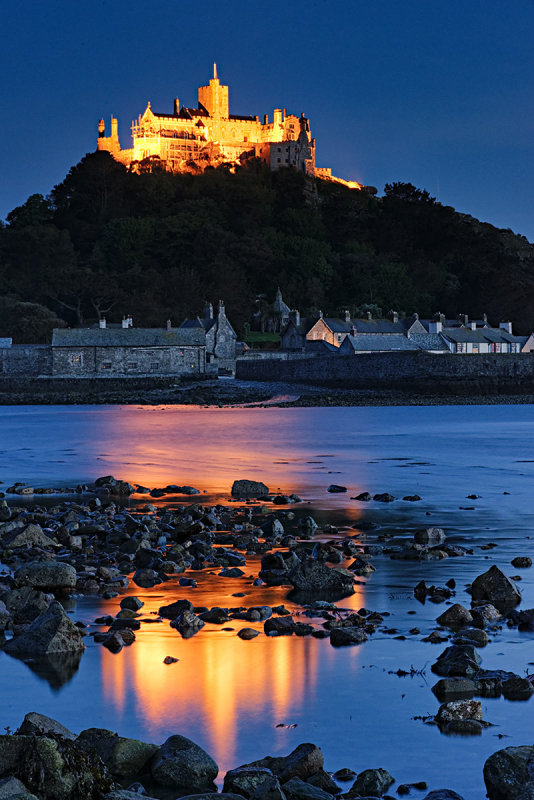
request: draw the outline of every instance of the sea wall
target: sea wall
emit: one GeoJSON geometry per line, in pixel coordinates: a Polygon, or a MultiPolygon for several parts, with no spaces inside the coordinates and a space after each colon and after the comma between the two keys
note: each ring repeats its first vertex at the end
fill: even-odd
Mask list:
{"type": "Polygon", "coordinates": [[[295,382],[349,388],[378,388],[431,389],[435,392],[439,387],[482,391],[501,388],[515,389],[525,391],[534,389],[534,354],[433,354],[421,352],[405,352],[325,356],[286,361],[274,360],[251,361],[238,359],[236,367],[236,377],[245,380],[295,382]]]}

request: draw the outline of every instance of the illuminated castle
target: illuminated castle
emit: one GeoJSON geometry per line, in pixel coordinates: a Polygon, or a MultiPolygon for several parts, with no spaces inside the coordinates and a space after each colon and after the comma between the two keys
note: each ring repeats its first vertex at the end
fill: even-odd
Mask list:
{"type": "Polygon", "coordinates": [[[311,136],[308,119],[302,114],[300,118],[275,108],[272,121],[265,115],[262,123],[258,116],[245,116],[230,114],[228,87],[220,83],[215,63],[210,85],[198,87],[198,108],[180,107],[179,98],[174,99],[174,113],[154,113],[149,102],[145,111],[132,126],[133,147],[121,150],[118,133],[118,119],[111,117],[111,134],[107,137],[103,118],[99,121],[97,149],[109,151],[116,160],[136,171],[144,164],[157,163],[172,172],[197,171],[208,165],[227,163],[235,165],[254,157],[259,158],[273,170],[283,167],[297,168],[308,175],[338,181],[352,188],[360,188],[359,183],[333,178],[329,169],[315,168],[315,141],[311,136]]]}

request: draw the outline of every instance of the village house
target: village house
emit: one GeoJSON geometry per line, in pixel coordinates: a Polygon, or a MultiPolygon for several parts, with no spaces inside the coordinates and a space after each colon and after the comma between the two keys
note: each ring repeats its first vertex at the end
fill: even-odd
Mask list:
{"type": "Polygon", "coordinates": [[[206,359],[207,365],[216,367],[219,374],[225,374],[234,375],[235,369],[237,335],[227,318],[223,301],[219,301],[217,316],[214,315],[213,306],[209,301],[205,304],[202,318],[198,317],[187,319],[182,323],[178,330],[202,331],[205,335],[206,359]]]}

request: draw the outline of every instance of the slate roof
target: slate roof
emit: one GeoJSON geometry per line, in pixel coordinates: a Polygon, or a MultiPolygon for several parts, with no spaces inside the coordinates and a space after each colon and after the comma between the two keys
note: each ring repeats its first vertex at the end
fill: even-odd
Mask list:
{"type": "Polygon", "coordinates": [[[417,333],[411,333],[409,339],[421,349],[427,351],[437,351],[448,352],[448,349],[444,343],[443,340],[439,334],[423,333],[425,334],[417,333]]]}
{"type": "Polygon", "coordinates": [[[338,352],[357,352],[398,351],[417,351],[421,349],[418,345],[413,342],[411,338],[408,338],[402,334],[391,334],[387,335],[381,334],[370,334],[353,336],[349,334],[339,348],[338,352]]]}
{"type": "Polygon", "coordinates": [[[305,351],[318,354],[326,354],[337,353],[339,352],[339,348],[332,344],[323,340],[309,340],[305,342],[305,351]]]}
{"type": "Polygon", "coordinates": [[[524,343],[526,341],[524,337],[514,336],[503,329],[491,328],[483,328],[475,330],[468,328],[443,329],[440,334],[445,338],[456,343],[524,343]]]}
{"type": "Polygon", "coordinates": [[[205,332],[200,328],[185,329],[181,328],[169,330],[162,328],[125,328],[106,329],[95,328],[53,329],[52,346],[59,347],[156,347],[193,345],[200,346],[205,345],[205,332]]]}
{"type": "Polygon", "coordinates": [[[9,348],[12,346],[12,338],[8,338],[4,337],[5,338],[0,338],[0,349],[4,349],[9,348]]]}

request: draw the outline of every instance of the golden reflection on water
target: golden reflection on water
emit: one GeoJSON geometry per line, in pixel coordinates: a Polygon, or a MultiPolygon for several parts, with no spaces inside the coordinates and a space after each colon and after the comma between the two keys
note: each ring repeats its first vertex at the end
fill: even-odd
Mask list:
{"type": "MultiPolygon", "coordinates": [[[[199,729],[203,729],[207,749],[223,770],[236,766],[237,740],[248,729],[247,720],[261,721],[267,728],[298,722],[301,707],[314,699],[319,677],[320,659],[334,659],[338,653],[328,642],[308,637],[266,637],[263,632],[263,624],[234,620],[222,626],[207,625],[191,639],[185,640],[165,621],[161,623],[143,623],[134,644],[115,655],[101,648],[103,693],[106,703],[112,704],[119,720],[124,712],[126,703],[135,705],[136,716],[141,717],[154,742],[159,744],[172,733],[179,733],[195,740],[199,729]],[[255,627],[261,634],[251,641],[243,641],[236,634],[241,627],[255,627]],[[162,661],[169,655],[179,659],[177,663],[166,665],[162,661]]],[[[198,573],[199,587],[190,598],[197,604],[213,605],[214,583],[219,586],[220,605],[230,606],[230,592],[243,588],[231,579],[223,579],[198,573]]],[[[157,619],[151,613],[164,603],[186,596],[182,589],[167,586],[165,594],[144,590],[136,592],[145,602],[143,617],[157,619]]],[[[261,587],[247,587],[251,592],[243,602],[248,606],[283,601],[292,612],[299,608],[285,598],[285,590],[277,589],[278,598],[269,590],[264,591],[262,600],[261,587]]],[[[357,594],[350,599],[360,608],[363,603],[363,586],[356,586],[357,594]]],[[[360,648],[352,648],[351,658],[358,659],[360,648]]],[[[258,742],[258,757],[265,755],[258,742]]],[[[108,613],[117,609],[102,607],[108,613]]]]}

